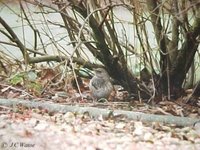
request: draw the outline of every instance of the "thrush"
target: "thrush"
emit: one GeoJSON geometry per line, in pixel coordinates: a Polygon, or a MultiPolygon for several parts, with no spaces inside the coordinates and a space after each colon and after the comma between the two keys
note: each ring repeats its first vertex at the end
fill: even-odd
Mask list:
{"type": "Polygon", "coordinates": [[[108,99],[108,98],[113,90],[113,86],[110,80],[110,77],[106,70],[102,68],[98,68],[93,71],[95,71],[95,75],[93,77],[90,81],[89,86],[89,88],[91,92],[92,97],[97,100],[104,98],[104,99],[108,99]]]}

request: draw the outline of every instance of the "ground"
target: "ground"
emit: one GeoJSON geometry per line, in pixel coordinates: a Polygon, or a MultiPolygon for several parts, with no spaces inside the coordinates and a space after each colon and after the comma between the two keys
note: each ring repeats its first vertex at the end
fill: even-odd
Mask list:
{"type": "Polygon", "coordinates": [[[145,124],[121,118],[104,120],[103,118],[99,117],[99,119],[92,119],[88,114],[80,115],[72,113],[60,114],[55,114],[51,116],[47,113],[42,112],[38,112],[35,110],[26,110],[26,113],[17,113],[6,111],[7,108],[3,108],[1,112],[0,121],[1,148],[6,149],[35,149],[39,150],[68,149],[114,149],[125,149],[129,150],[136,149],[196,149],[200,148],[200,140],[199,136],[195,130],[189,127],[181,128],[171,126],[160,125],[159,123],[145,124]]]}
{"type": "Polygon", "coordinates": [[[32,109],[21,106],[18,106],[13,109],[8,107],[1,106],[0,117],[0,141],[1,149],[16,150],[26,149],[49,150],[57,149],[61,150],[70,149],[89,149],[93,150],[116,149],[137,150],[138,149],[142,150],[157,149],[199,149],[200,145],[200,134],[199,127],[178,127],[174,125],[169,125],[155,122],[149,123],[144,123],[127,119],[128,118],[120,116],[118,117],[103,118],[101,115],[97,118],[92,118],[88,113],[80,114],[69,112],[64,114],[60,113],[50,113],[46,110],[36,109],[32,109]]]}
{"type": "MultiPolygon", "coordinates": [[[[5,150],[52,150],[56,149],[63,150],[69,149],[82,150],[86,149],[89,150],[122,150],[140,150],[163,149],[192,149],[196,150],[200,149],[200,123],[196,123],[195,125],[181,127],[174,124],[167,124],[156,122],[142,122],[129,119],[124,115],[104,117],[100,115],[94,118],[86,112],[84,114],[80,114],[71,112],[64,113],[54,112],[39,108],[29,108],[23,105],[9,106],[0,105],[0,149],[5,150]]],[[[184,116],[192,118],[199,118],[200,111],[198,106],[187,105],[183,103],[183,100],[169,101],[165,100],[158,103],[154,103],[148,104],[145,102],[133,99],[128,101],[124,101],[127,94],[126,92],[119,93],[107,101],[99,103],[92,100],[89,96],[90,94],[87,87],[89,81],[83,82],[84,86],[81,88],[82,96],[67,83],[65,88],[58,88],[58,86],[51,86],[45,79],[52,77],[48,74],[38,83],[43,83],[41,87],[46,87],[45,91],[41,95],[36,86],[13,85],[4,81],[0,85],[0,97],[8,100],[12,98],[18,99],[21,98],[30,101],[34,100],[42,102],[43,101],[49,101],[53,103],[65,105],[73,105],[83,107],[87,106],[106,109],[116,110],[124,110],[136,112],[142,112],[148,114],[152,114],[180,116],[184,116]]]]}

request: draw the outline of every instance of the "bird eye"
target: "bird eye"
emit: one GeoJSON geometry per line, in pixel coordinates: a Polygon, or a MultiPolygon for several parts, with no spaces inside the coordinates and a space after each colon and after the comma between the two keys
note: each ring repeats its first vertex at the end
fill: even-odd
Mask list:
{"type": "Polygon", "coordinates": [[[101,71],[99,70],[96,71],[99,73],[101,73],[101,71]]]}

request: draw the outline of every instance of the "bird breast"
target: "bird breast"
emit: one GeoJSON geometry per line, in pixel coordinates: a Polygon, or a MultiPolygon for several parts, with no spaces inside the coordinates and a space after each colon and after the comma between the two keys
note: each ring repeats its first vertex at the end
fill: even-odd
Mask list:
{"type": "Polygon", "coordinates": [[[90,85],[89,86],[92,96],[97,99],[104,98],[108,98],[113,89],[112,83],[108,80],[104,80],[103,78],[93,77],[90,82],[90,85]]]}

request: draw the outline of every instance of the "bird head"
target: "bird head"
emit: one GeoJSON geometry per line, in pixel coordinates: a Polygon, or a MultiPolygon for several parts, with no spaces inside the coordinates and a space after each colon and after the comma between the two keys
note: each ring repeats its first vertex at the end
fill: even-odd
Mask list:
{"type": "Polygon", "coordinates": [[[110,78],[107,72],[104,68],[96,68],[95,70],[94,68],[95,73],[95,77],[96,76],[100,78],[109,79],[110,78]]]}

